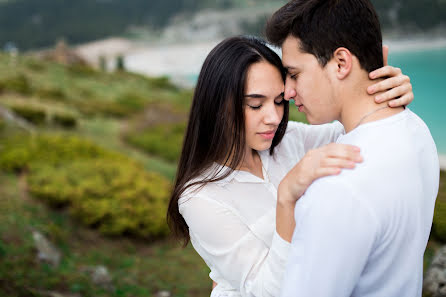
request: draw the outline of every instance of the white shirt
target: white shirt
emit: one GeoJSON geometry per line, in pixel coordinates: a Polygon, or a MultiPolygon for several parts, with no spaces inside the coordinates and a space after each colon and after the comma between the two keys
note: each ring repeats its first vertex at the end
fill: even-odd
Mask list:
{"type": "Polygon", "coordinates": [[[337,142],[359,146],[365,161],[353,170],[344,170],[340,175],[322,178],[313,183],[296,204],[295,212],[296,224],[281,296],[318,297],[410,297],[421,296],[422,288],[423,256],[429,236],[432,222],[435,200],[438,192],[439,180],[439,162],[435,145],[428,129],[422,120],[408,109],[391,117],[362,125],[349,133],[339,138],[337,142]]]}
{"type": "MultiPolygon", "coordinates": [[[[279,295],[290,244],[284,240],[276,233],[275,222],[277,194],[277,188],[281,180],[286,174],[304,155],[310,149],[335,141],[345,131],[340,123],[317,126],[312,126],[294,122],[289,122],[286,133],[282,141],[275,149],[274,155],[270,156],[268,151],[259,152],[264,167],[263,180],[245,171],[235,171],[224,180],[208,184],[197,191],[190,190],[183,194],[179,202],[179,209],[189,228],[191,242],[196,250],[210,268],[210,278],[218,283],[211,296],[253,296],[258,297],[279,295]]],[[[217,170],[219,165],[207,171],[217,170]]]]}

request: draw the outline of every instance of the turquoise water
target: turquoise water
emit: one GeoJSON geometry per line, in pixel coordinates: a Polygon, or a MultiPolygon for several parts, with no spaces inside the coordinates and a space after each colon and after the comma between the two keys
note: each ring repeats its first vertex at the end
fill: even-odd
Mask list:
{"type": "Polygon", "coordinates": [[[414,102],[408,107],[422,118],[429,128],[437,146],[438,152],[443,155],[446,155],[446,48],[441,49],[394,53],[390,53],[389,60],[389,64],[400,67],[404,73],[410,76],[415,97],[414,102]]]}

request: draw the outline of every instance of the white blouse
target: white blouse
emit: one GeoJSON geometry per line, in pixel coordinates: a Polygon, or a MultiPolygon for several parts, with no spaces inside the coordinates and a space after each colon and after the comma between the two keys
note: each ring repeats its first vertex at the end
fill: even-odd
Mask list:
{"type": "MultiPolygon", "coordinates": [[[[226,297],[241,296],[245,297],[279,296],[280,289],[290,244],[277,234],[275,225],[277,190],[279,183],[287,173],[305,154],[309,150],[335,141],[345,130],[339,122],[331,124],[313,126],[290,121],[282,141],[275,149],[274,155],[270,156],[269,151],[259,152],[263,166],[263,180],[248,172],[236,170],[223,180],[207,184],[203,187],[186,191],[179,200],[179,210],[188,225],[192,245],[211,270],[210,278],[219,284],[211,293],[211,297],[226,297]]],[[[220,165],[214,164],[200,179],[217,170],[222,169],[220,165]]]]}

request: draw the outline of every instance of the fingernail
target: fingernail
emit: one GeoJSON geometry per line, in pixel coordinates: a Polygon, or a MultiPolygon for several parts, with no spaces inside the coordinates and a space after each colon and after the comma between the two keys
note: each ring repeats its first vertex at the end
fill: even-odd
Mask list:
{"type": "Polygon", "coordinates": [[[382,99],[382,96],[377,96],[375,97],[376,101],[376,102],[380,103],[382,99]]]}
{"type": "Polygon", "coordinates": [[[369,87],[368,90],[369,93],[374,93],[375,92],[375,88],[373,87],[369,87]]]}
{"type": "Polygon", "coordinates": [[[355,146],[354,149],[355,151],[360,152],[360,148],[355,146]]]}

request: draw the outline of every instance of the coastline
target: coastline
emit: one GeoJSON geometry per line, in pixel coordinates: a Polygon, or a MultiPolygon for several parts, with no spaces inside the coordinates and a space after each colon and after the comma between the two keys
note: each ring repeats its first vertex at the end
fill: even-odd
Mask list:
{"type": "Polygon", "coordinates": [[[446,171],[446,155],[439,155],[439,159],[440,167],[441,170],[446,171]]]}
{"type": "Polygon", "coordinates": [[[407,52],[419,51],[440,49],[442,48],[446,48],[446,38],[440,37],[434,38],[430,38],[426,37],[426,38],[399,39],[385,38],[382,43],[389,46],[390,54],[394,53],[407,52]]]}

